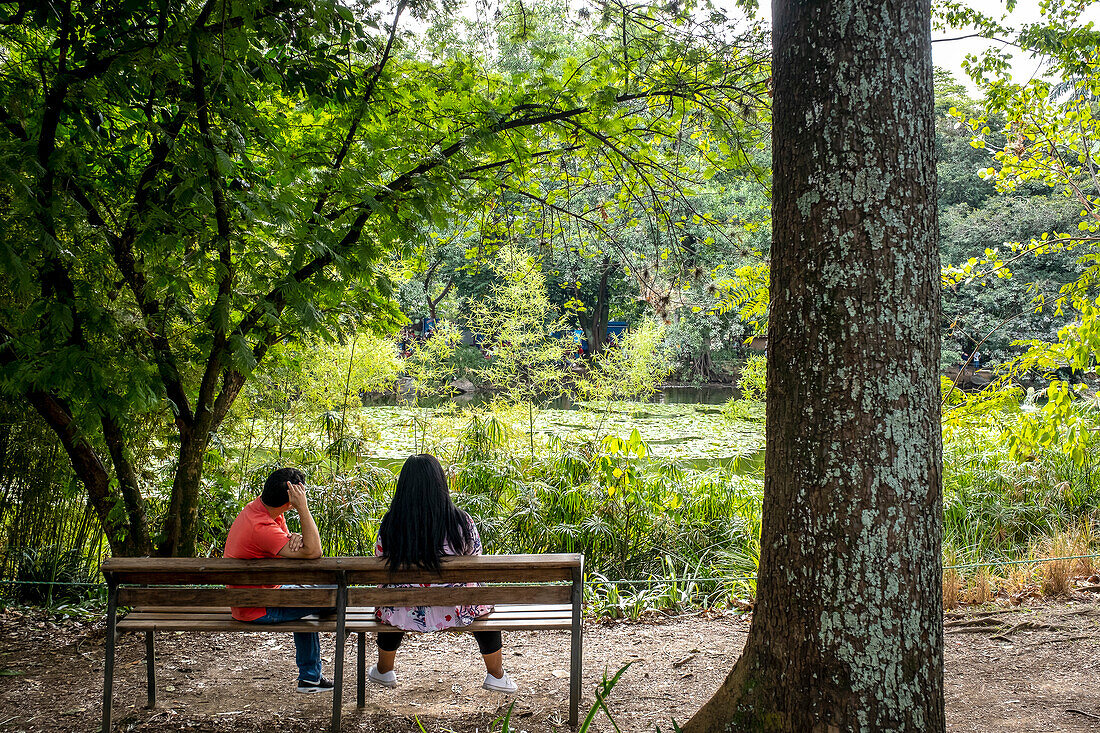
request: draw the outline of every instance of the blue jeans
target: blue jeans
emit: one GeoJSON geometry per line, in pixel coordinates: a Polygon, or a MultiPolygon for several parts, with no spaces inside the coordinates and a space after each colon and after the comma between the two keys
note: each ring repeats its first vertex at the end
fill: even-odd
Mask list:
{"type": "MultiPolygon", "coordinates": [[[[319,681],[322,673],[319,634],[315,632],[293,632],[296,654],[296,662],[299,672],[298,679],[314,682],[319,681]]],[[[253,621],[253,623],[272,624],[298,620],[307,616],[333,612],[333,607],[267,607],[265,615],[253,621]]]]}

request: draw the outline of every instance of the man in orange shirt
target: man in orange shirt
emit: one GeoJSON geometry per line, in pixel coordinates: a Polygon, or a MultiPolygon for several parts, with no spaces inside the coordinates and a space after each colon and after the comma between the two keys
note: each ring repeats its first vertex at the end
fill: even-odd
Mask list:
{"type": "MultiPolygon", "coordinates": [[[[224,556],[245,559],[273,558],[277,557],[315,559],[321,556],[321,542],[316,524],[309,511],[302,472],[291,468],[282,468],[272,473],[265,482],[261,495],[247,504],[234,521],[226,539],[224,556]],[[290,507],[297,511],[302,533],[290,533],[283,515],[290,507]]],[[[333,690],[333,683],[322,675],[319,636],[317,632],[294,632],[296,662],[299,670],[297,691],[303,693],[326,692],[333,690]]],[[[298,620],[306,616],[333,612],[332,608],[293,607],[289,608],[268,607],[264,608],[231,608],[233,618],[243,622],[270,624],[298,620]]]]}

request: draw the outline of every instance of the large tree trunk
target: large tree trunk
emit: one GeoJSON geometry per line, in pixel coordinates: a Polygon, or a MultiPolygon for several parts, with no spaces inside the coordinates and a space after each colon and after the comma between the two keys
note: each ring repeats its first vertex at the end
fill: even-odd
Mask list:
{"type": "Polygon", "coordinates": [[[764,507],[757,603],[746,649],[718,692],[685,726],[683,731],[944,731],[941,547],[942,526],[938,364],[939,276],[936,230],[929,6],[924,0],[843,0],[808,2],[777,0],[774,7],[774,199],[764,507]]]}
{"type": "MultiPolygon", "coordinates": [[[[198,549],[199,514],[204,458],[212,437],[220,427],[244,384],[246,377],[235,369],[224,369],[216,354],[210,357],[208,372],[218,376],[209,382],[221,384],[220,391],[204,388],[200,390],[200,398],[196,403],[196,418],[191,422],[177,421],[180,438],[180,448],[169,507],[164,520],[161,542],[157,549],[160,556],[193,557],[198,549]]],[[[255,351],[258,362],[275,339],[271,337],[255,351]]]]}
{"type": "Polygon", "coordinates": [[[127,554],[145,556],[152,554],[152,545],[147,516],[145,502],[137,476],[126,450],[126,440],[121,429],[113,417],[103,413],[101,417],[101,424],[105,441],[115,470],[115,476],[127,515],[129,523],[127,538],[129,549],[127,554]]]}

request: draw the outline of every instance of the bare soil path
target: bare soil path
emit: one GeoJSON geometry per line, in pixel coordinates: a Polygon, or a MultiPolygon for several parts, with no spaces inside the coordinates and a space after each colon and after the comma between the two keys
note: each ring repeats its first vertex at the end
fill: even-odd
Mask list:
{"type": "MultiPolygon", "coordinates": [[[[1100,599],[1083,595],[1073,601],[949,614],[946,631],[947,729],[956,732],[1007,733],[1100,730],[1100,599]]],[[[143,637],[123,634],[119,648],[115,698],[116,731],[320,731],[327,725],[331,702],[328,694],[300,695],[293,693],[293,650],[289,635],[272,633],[213,635],[164,633],[158,637],[158,708],[145,710],[143,637]]],[[[749,626],[747,618],[732,615],[695,615],[633,623],[589,624],[585,633],[584,713],[592,704],[592,691],[603,674],[633,661],[607,703],[622,731],[669,731],[672,718],[684,722],[718,686],[740,652],[749,626]]],[[[102,689],[103,623],[58,622],[38,613],[10,609],[0,613],[0,731],[92,731],[98,727],[102,689]]],[[[365,710],[354,706],[354,643],[347,645],[344,731],[417,732],[487,733],[511,701],[480,688],[483,672],[473,639],[442,633],[408,638],[398,655],[399,688],[392,690],[369,686],[365,710]]],[[[519,684],[511,730],[532,733],[564,732],[568,693],[568,637],[564,633],[506,633],[506,666],[519,684]]],[[[601,715],[591,730],[610,731],[612,727],[601,715]]],[[[331,655],[332,635],[321,640],[331,655]]]]}

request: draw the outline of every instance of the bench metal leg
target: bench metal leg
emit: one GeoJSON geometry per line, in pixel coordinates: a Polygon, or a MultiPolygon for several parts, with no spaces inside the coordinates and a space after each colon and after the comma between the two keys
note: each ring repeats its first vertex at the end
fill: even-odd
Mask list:
{"type": "Polygon", "coordinates": [[[112,706],[113,676],[115,660],[116,627],[117,617],[117,585],[109,581],[104,673],[104,689],[102,715],[102,733],[110,733],[112,726],[112,706]]]}
{"type": "Polygon", "coordinates": [[[582,579],[583,568],[574,568],[573,573],[571,636],[570,677],[569,726],[576,728],[579,722],[579,707],[581,692],[582,650],[582,616],[583,586],[582,579]]]}
{"type": "Polygon", "coordinates": [[[346,574],[342,571],[338,574],[339,582],[337,593],[337,618],[334,680],[332,722],[331,733],[339,733],[341,721],[344,660],[345,643],[347,634],[345,629],[347,600],[347,587],[346,574]]]}
{"type": "Polygon", "coordinates": [[[365,632],[359,632],[357,640],[357,707],[361,708],[365,707],[365,675],[366,653],[365,632]]]}
{"type": "Polygon", "coordinates": [[[154,708],[156,704],[155,656],[154,655],[154,633],[151,629],[146,632],[146,662],[147,684],[147,708],[154,708]]]}

